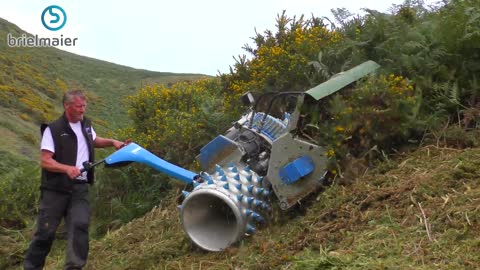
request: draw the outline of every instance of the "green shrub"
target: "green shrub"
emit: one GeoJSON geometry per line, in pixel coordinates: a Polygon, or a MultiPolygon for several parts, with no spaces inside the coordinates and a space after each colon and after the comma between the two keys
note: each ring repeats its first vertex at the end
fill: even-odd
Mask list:
{"type": "Polygon", "coordinates": [[[0,158],[6,162],[0,163],[0,171],[2,171],[0,185],[0,226],[19,229],[23,228],[34,215],[36,211],[36,204],[39,193],[39,184],[40,178],[38,165],[33,162],[19,158],[7,152],[1,151],[0,158]]]}
{"type": "Polygon", "coordinates": [[[320,102],[309,101],[305,104],[303,114],[305,118],[302,122],[300,134],[329,149],[327,153],[331,160],[330,166],[333,171],[348,154],[371,161],[378,158],[383,159],[384,155],[391,153],[393,149],[405,143],[417,133],[417,123],[418,111],[421,104],[421,99],[409,81],[400,76],[390,75],[388,76],[372,76],[360,82],[353,88],[342,92],[320,102]]]}

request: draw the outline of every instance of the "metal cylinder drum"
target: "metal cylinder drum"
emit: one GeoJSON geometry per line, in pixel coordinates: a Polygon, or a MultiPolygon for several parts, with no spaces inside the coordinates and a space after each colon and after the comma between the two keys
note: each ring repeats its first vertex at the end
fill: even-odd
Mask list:
{"type": "Polygon", "coordinates": [[[262,186],[262,178],[247,166],[240,164],[231,164],[224,168],[217,164],[214,174],[202,173],[202,183],[194,182],[194,188],[192,192],[183,191],[185,198],[181,206],[181,219],[184,230],[193,242],[200,247],[209,251],[221,251],[238,241],[246,234],[251,234],[255,232],[254,224],[264,222],[264,216],[270,211],[271,207],[268,201],[270,190],[262,186]]]}

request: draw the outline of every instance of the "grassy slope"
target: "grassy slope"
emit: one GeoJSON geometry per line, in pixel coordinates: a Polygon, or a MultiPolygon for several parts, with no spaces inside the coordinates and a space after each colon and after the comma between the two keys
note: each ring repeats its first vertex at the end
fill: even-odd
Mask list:
{"type": "Polygon", "coordinates": [[[127,118],[126,107],[122,106],[125,97],[134,93],[143,85],[150,83],[172,83],[179,80],[193,80],[206,76],[198,74],[179,74],[164,72],[154,72],[132,68],[77,55],[53,48],[11,48],[7,46],[6,39],[8,33],[18,37],[25,32],[14,25],[0,18],[0,135],[6,138],[6,143],[0,144],[0,150],[6,150],[35,159],[38,154],[39,123],[51,120],[58,116],[63,110],[61,106],[61,98],[65,89],[78,88],[87,91],[89,98],[89,115],[94,117],[97,130],[102,134],[109,130],[123,126],[127,118]]]}
{"type": "MultiPolygon", "coordinates": [[[[259,231],[253,236],[222,253],[207,253],[193,247],[181,228],[174,196],[142,218],[133,221],[116,231],[111,232],[104,239],[92,242],[88,269],[478,269],[480,265],[480,239],[477,234],[480,229],[480,149],[458,150],[428,146],[384,164],[349,182],[347,177],[329,187],[306,205],[304,215],[276,211],[276,218],[272,225],[259,231]]],[[[63,251],[58,248],[49,260],[47,269],[60,269],[63,261],[63,251]]]]}

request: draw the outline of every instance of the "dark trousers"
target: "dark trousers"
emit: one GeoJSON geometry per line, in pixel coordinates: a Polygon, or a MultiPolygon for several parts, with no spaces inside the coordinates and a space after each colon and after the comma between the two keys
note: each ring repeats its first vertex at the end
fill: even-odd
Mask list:
{"type": "Polygon", "coordinates": [[[39,211],[37,219],[37,229],[25,257],[24,265],[24,269],[42,269],[55,237],[56,229],[64,217],[67,233],[67,253],[65,269],[81,269],[86,263],[89,244],[88,228],[90,221],[90,208],[88,198],[88,184],[75,184],[71,194],[63,193],[47,190],[42,190],[41,194],[39,211]]]}

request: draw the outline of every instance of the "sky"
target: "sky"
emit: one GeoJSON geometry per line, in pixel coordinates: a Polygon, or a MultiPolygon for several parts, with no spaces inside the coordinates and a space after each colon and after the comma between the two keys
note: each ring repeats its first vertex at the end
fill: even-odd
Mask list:
{"type": "MultiPolygon", "coordinates": [[[[0,17],[15,24],[25,31],[40,37],[52,37],[78,38],[74,46],[60,48],[69,52],[140,69],[165,72],[186,73],[197,73],[211,75],[229,72],[229,66],[235,64],[233,56],[248,54],[241,48],[246,44],[252,44],[251,37],[255,36],[255,31],[275,30],[275,19],[284,9],[289,17],[301,15],[332,18],[331,8],[345,8],[354,13],[361,12],[362,7],[387,12],[394,4],[401,4],[404,0],[343,0],[331,1],[309,0],[248,0],[238,1],[204,0],[200,1],[186,0],[156,1],[138,0],[132,1],[94,0],[0,0],[0,17]],[[51,31],[45,28],[41,19],[43,11],[50,5],[59,5],[65,12],[67,20],[63,28],[56,31],[51,31]]],[[[45,19],[51,18],[47,11],[45,19]]],[[[60,14],[61,22],[64,16],[60,14]]]]}

